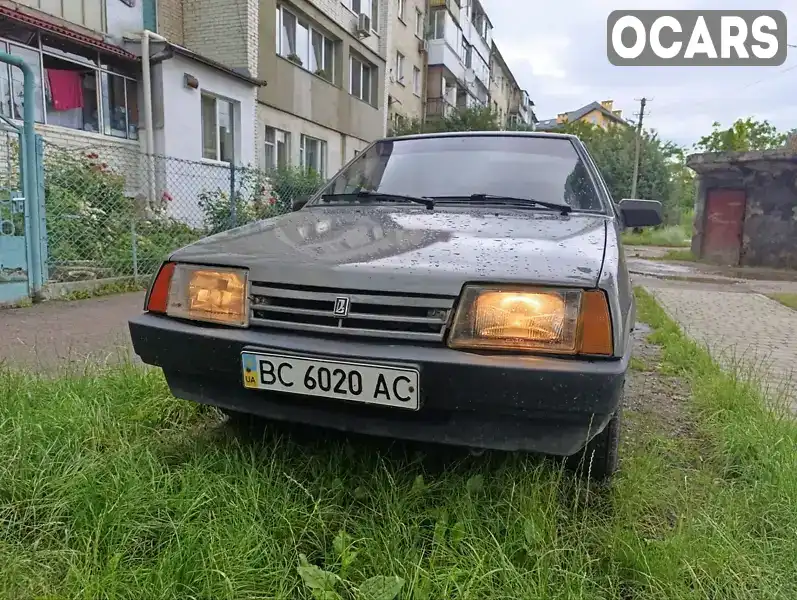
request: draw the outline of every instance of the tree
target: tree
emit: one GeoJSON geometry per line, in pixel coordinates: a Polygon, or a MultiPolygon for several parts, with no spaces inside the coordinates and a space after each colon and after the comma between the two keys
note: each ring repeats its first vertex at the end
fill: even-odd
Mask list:
{"type": "Polygon", "coordinates": [[[458,109],[444,117],[432,117],[425,119],[413,119],[399,118],[391,124],[389,135],[393,136],[450,131],[492,131],[504,129],[511,129],[515,130],[530,129],[530,126],[521,125],[502,127],[500,114],[488,107],[473,107],[464,109],[458,109]]]}
{"type": "Polygon", "coordinates": [[[725,129],[719,122],[713,122],[711,133],[701,138],[695,146],[698,151],[705,152],[755,151],[780,147],[784,145],[789,134],[780,132],[766,120],[762,121],[757,121],[749,117],[745,119],[737,119],[730,128],[725,129]]]}
{"type": "MultiPolygon", "coordinates": [[[[615,200],[630,197],[634,167],[635,145],[636,130],[630,127],[611,126],[606,129],[583,121],[576,121],[561,125],[559,131],[576,135],[587,146],[615,200]]],[[[661,201],[665,208],[665,214],[669,213],[668,208],[677,202],[672,174],[673,145],[660,141],[656,132],[642,131],[639,176],[636,194],[641,198],[661,201]]]]}

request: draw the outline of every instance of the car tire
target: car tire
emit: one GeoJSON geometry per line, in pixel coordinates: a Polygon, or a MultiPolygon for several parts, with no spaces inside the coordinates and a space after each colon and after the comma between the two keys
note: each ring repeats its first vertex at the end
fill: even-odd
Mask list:
{"type": "Polygon", "coordinates": [[[603,431],[590,440],[583,449],[568,459],[568,466],[581,475],[599,481],[608,481],[617,470],[619,461],[619,447],[622,416],[622,408],[618,410],[609,421],[603,431]]]}

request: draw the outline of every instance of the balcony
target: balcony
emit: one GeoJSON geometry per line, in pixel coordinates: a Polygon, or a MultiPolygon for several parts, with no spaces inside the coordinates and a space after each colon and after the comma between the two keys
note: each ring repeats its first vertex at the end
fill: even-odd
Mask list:
{"type": "Polygon", "coordinates": [[[44,0],[15,0],[18,4],[38,10],[83,27],[100,32],[106,32],[106,23],[104,18],[105,12],[104,0],[69,0],[60,2],[44,0]]]}
{"type": "Polygon", "coordinates": [[[440,97],[427,99],[426,108],[426,118],[444,118],[452,115],[456,113],[457,107],[451,103],[446,98],[440,97]]]}
{"type": "Polygon", "coordinates": [[[458,24],[460,20],[460,12],[461,8],[459,0],[429,0],[429,7],[430,11],[436,8],[445,7],[458,24]]]}
{"type": "Polygon", "coordinates": [[[439,65],[444,67],[457,80],[464,83],[465,79],[466,69],[464,64],[455,50],[443,39],[433,39],[428,41],[428,66],[434,66],[439,65]]]}

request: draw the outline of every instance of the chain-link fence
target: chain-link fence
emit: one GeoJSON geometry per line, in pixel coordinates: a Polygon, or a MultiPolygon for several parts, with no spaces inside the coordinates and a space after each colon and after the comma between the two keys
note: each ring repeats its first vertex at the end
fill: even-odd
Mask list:
{"type": "Polygon", "coordinates": [[[50,280],[60,282],[151,275],[169,252],[208,235],[250,222],[279,215],[289,210],[293,198],[315,192],[324,182],[319,176],[296,168],[269,171],[203,162],[196,162],[161,156],[150,156],[131,149],[113,148],[99,150],[66,148],[45,141],[44,159],[45,203],[48,240],[48,267],[50,280]]]}

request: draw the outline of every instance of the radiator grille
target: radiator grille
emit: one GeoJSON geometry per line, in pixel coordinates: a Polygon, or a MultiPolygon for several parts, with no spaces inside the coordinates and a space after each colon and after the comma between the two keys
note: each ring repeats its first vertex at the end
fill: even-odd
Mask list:
{"type": "Polygon", "coordinates": [[[303,331],[345,335],[439,342],[443,340],[455,297],[351,290],[253,282],[251,286],[250,325],[254,327],[271,327],[303,331]],[[335,315],[336,302],[347,304],[347,313],[345,317],[335,315]]]}

